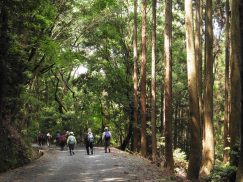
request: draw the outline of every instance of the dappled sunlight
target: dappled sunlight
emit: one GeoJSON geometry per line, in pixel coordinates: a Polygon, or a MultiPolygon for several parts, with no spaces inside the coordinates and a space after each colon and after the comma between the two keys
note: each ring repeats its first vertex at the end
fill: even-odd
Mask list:
{"type": "Polygon", "coordinates": [[[47,181],[57,182],[61,181],[84,182],[91,182],[128,181],[141,181],[145,180],[148,181],[152,179],[157,179],[161,172],[157,171],[149,162],[128,154],[128,153],[112,148],[112,153],[104,153],[104,149],[101,147],[97,147],[94,155],[87,155],[85,149],[77,147],[77,150],[75,150],[75,155],[70,156],[68,150],[60,151],[60,149],[45,151],[43,157],[29,165],[17,169],[12,173],[10,181],[26,182],[39,181],[47,181]]]}
{"type": "Polygon", "coordinates": [[[105,178],[101,181],[105,181],[103,182],[108,181],[123,181],[128,179],[120,178],[105,178]]]}
{"type": "Polygon", "coordinates": [[[124,169],[124,167],[113,167],[115,168],[110,168],[99,170],[102,172],[113,171],[114,173],[114,170],[120,169],[124,169]]]}

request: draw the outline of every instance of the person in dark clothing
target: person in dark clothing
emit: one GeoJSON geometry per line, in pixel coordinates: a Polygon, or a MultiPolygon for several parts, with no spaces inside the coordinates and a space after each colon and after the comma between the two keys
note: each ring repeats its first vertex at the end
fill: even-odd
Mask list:
{"type": "Polygon", "coordinates": [[[111,150],[110,151],[110,146],[111,134],[109,130],[108,131],[108,127],[105,127],[102,137],[102,140],[104,144],[105,152],[106,154],[109,150],[109,154],[111,150]]]}
{"type": "Polygon", "coordinates": [[[63,151],[66,143],[66,133],[65,132],[63,133],[59,136],[59,144],[61,148],[61,151],[63,151]]]}
{"type": "Polygon", "coordinates": [[[43,146],[44,144],[45,137],[43,133],[39,132],[38,136],[37,137],[38,144],[39,146],[43,146]]]}
{"type": "Polygon", "coordinates": [[[55,141],[56,139],[55,143],[56,141],[56,146],[59,146],[60,144],[59,137],[60,139],[60,133],[59,130],[56,134],[56,136],[55,141]]]}
{"type": "Polygon", "coordinates": [[[93,133],[92,133],[90,128],[89,128],[87,133],[85,134],[85,138],[84,138],[87,154],[87,155],[91,155],[89,154],[93,155],[94,140],[94,136],[93,133]]]}

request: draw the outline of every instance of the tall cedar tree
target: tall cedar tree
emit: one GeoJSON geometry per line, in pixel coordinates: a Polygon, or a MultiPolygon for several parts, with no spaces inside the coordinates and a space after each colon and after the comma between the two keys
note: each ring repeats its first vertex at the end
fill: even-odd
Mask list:
{"type": "Polygon", "coordinates": [[[197,67],[198,89],[199,104],[200,116],[200,123],[202,123],[203,112],[202,105],[202,57],[201,34],[201,26],[202,22],[201,13],[201,0],[196,0],[196,10],[195,27],[195,56],[197,67]]]}
{"type": "Polygon", "coordinates": [[[185,0],[185,19],[186,37],[187,57],[187,61],[188,83],[189,100],[190,118],[190,131],[191,135],[190,146],[190,150],[189,163],[187,177],[190,180],[198,180],[201,161],[201,147],[202,149],[201,142],[200,128],[199,113],[198,88],[197,87],[197,75],[196,71],[197,71],[195,60],[195,54],[194,41],[193,28],[192,5],[192,0],[185,0]]]}
{"type": "Polygon", "coordinates": [[[134,65],[133,72],[133,85],[134,91],[133,95],[134,103],[133,101],[134,106],[133,111],[134,118],[133,133],[133,150],[136,151],[137,151],[138,147],[138,110],[138,77],[137,73],[138,65],[138,60],[137,43],[137,0],[134,0],[134,17],[133,42],[134,65]]]}
{"type": "MultiPolygon", "coordinates": [[[[243,137],[243,120],[242,122],[243,116],[243,99],[241,94],[241,139],[240,154],[240,160],[236,177],[236,181],[238,182],[242,182],[243,180],[243,137]]],[[[239,3],[239,13],[240,25],[239,29],[240,41],[240,50],[241,50],[242,50],[243,46],[243,4],[241,0],[239,3]]],[[[241,79],[241,87],[242,85],[243,83],[243,66],[242,68],[243,53],[242,51],[240,51],[240,58],[241,65],[240,69],[241,79]]],[[[241,88],[241,93],[242,95],[243,93],[243,87],[242,87],[241,88]]]]}
{"type": "Polygon", "coordinates": [[[230,158],[231,160],[231,164],[237,166],[237,156],[234,154],[238,153],[238,141],[240,138],[240,134],[241,112],[241,94],[240,89],[241,91],[240,70],[240,49],[239,18],[239,1],[237,0],[233,0],[235,1],[231,1],[231,23],[230,30],[231,36],[231,41],[230,46],[231,44],[230,65],[230,83],[231,87],[230,92],[230,104],[231,108],[230,117],[230,142],[231,150],[235,152],[230,153],[232,154],[230,158]]]}
{"type": "Polygon", "coordinates": [[[146,14],[147,2],[148,1],[144,0],[142,2],[142,50],[141,69],[141,109],[141,155],[145,157],[147,148],[146,145],[147,141],[146,143],[146,14]]]}
{"type": "Polygon", "coordinates": [[[170,0],[166,0],[165,3],[165,11],[164,9],[165,17],[164,38],[164,57],[165,67],[164,88],[164,112],[165,132],[165,167],[166,167],[171,171],[173,171],[174,167],[173,155],[172,148],[172,51],[171,47],[172,37],[172,1],[170,0]]]}
{"type": "Polygon", "coordinates": [[[157,0],[153,0],[152,5],[152,21],[153,25],[152,32],[152,60],[151,58],[152,63],[152,67],[151,84],[151,107],[152,105],[151,114],[152,132],[152,159],[155,163],[156,162],[157,154],[156,128],[156,8],[157,0]]]}
{"type": "Polygon", "coordinates": [[[226,15],[225,40],[225,100],[224,119],[224,144],[223,159],[224,163],[227,163],[229,159],[229,152],[225,149],[229,148],[229,139],[228,141],[229,135],[229,48],[229,17],[230,19],[229,12],[229,0],[226,0],[226,15]]]}
{"type": "Polygon", "coordinates": [[[202,163],[202,167],[200,173],[201,176],[208,176],[213,168],[214,162],[214,139],[213,118],[213,59],[213,35],[212,14],[212,0],[206,0],[206,23],[205,34],[206,32],[205,41],[205,74],[205,82],[204,103],[204,112],[203,133],[203,148],[202,163]]]}

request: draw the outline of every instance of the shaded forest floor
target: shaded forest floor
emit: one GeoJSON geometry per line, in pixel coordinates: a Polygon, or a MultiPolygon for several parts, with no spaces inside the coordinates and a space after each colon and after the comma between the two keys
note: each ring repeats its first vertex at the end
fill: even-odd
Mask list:
{"type": "Polygon", "coordinates": [[[0,182],[29,182],[33,181],[58,182],[67,181],[76,182],[95,182],[118,181],[154,181],[158,182],[163,181],[167,182],[172,181],[178,181],[170,177],[158,167],[146,159],[112,148],[111,153],[104,153],[103,147],[96,147],[93,155],[86,155],[85,148],[75,148],[75,155],[70,156],[68,150],[61,151],[57,148],[43,148],[44,154],[42,157],[25,166],[12,170],[0,174],[0,182]]]}

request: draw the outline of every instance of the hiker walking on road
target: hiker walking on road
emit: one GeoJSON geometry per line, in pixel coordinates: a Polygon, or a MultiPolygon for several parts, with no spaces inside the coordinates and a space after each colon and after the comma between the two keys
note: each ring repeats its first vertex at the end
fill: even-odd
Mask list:
{"type": "Polygon", "coordinates": [[[102,137],[102,140],[104,144],[105,149],[105,153],[107,153],[107,148],[110,154],[110,146],[111,134],[109,130],[108,131],[108,127],[105,127],[102,137]]]}
{"type": "Polygon", "coordinates": [[[75,154],[74,151],[74,147],[77,143],[76,139],[73,132],[70,132],[67,140],[67,144],[69,148],[70,154],[70,156],[75,154]]]}
{"type": "Polygon", "coordinates": [[[48,132],[46,136],[47,138],[47,146],[49,147],[51,142],[52,136],[49,132],[48,132]]]}
{"type": "Polygon", "coordinates": [[[44,135],[42,132],[39,132],[37,138],[38,145],[41,147],[44,145],[45,136],[44,135]]]}
{"type": "Polygon", "coordinates": [[[88,156],[89,154],[93,155],[94,140],[94,136],[90,128],[89,128],[87,133],[85,137],[85,142],[87,154],[88,156]]]}
{"type": "Polygon", "coordinates": [[[66,135],[64,131],[59,137],[59,144],[61,148],[61,151],[63,151],[66,143],[66,135]]]}

